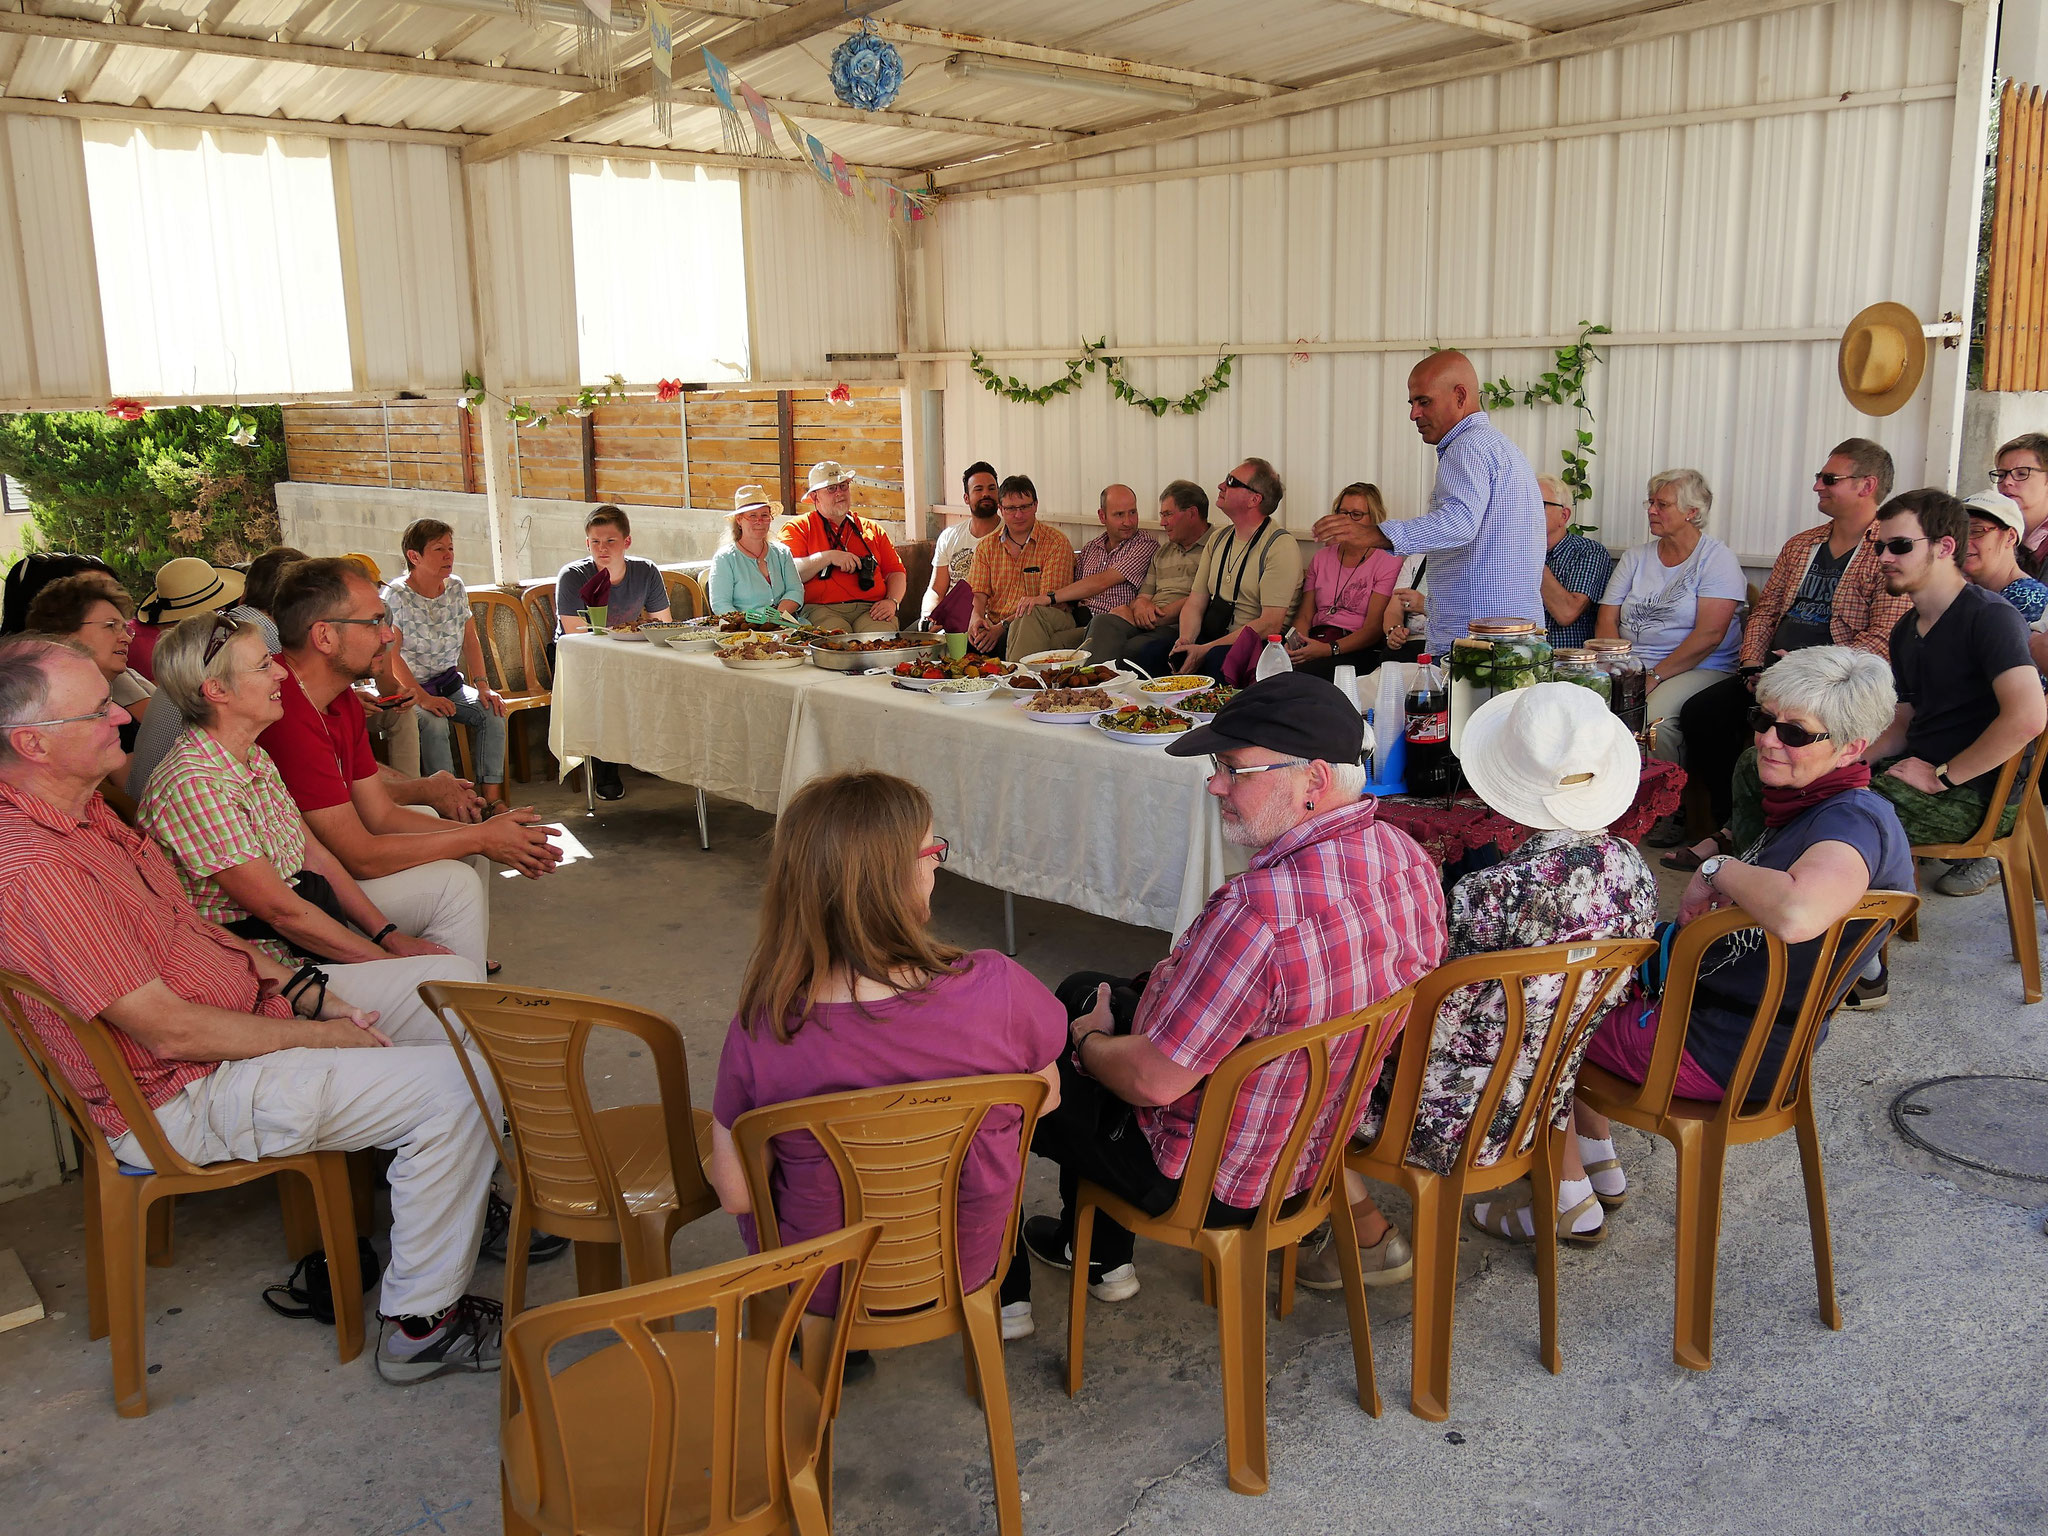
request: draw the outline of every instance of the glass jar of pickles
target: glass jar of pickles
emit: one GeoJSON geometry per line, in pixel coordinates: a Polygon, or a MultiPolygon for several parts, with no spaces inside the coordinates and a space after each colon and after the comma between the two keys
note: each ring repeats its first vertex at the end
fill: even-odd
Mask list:
{"type": "Polygon", "coordinates": [[[1648,669],[1642,660],[1632,654],[1630,642],[1620,639],[1593,639],[1587,646],[1611,681],[1610,708],[1640,740],[1646,728],[1646,704],[1650,686],[1648,669]]]}
{"type": "Polygon", "coordinates": [[[1517,618],[1473,619],[1468,636],[1454,639],[1449,665],[1450,689],[1450,743],[1454,756],[1460,750],[1463,721],[1493,695],[1552,679],[1552,649],[1533,621],[1517,618]]]}
{"type": "Polygon", "coordinates": [[[1593,651],[1582,648],[1565,648],[1556,650],[1553,657],[1553,681],[1570,683],[1588,689],[1612,708],[1612,678],[1601,667],[1593,651]]]}

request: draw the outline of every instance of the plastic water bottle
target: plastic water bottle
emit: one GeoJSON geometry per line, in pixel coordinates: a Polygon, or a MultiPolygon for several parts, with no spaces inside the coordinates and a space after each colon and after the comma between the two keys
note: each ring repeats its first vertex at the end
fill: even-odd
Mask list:
{"type": "Polygon", "coordinates": [[[1410,793],[1418,795],[1442,795],[1451,792],[1455,771],[1449,746],[1449,701],[1442,672],[1427,655],[1421,656],[1406,698],[1406,751],[1405,776],[1410,793]]]}
{"type": "Polygon", "coordinates": [[[1269,635],[1255,668],[1255,681],[1262,681],[1272,676],[1293,671],[1293,665],[1280,635],[1269,635]]]}

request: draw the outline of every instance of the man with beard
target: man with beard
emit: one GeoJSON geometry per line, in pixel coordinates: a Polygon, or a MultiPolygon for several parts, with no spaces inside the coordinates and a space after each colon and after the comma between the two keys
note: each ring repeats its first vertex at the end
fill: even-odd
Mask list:
{"type": "Polygon", "coordinates": [[[970,515],[967,524],[948,524],[939,534],[935,544],[930,587],[923,601],[923,616],[928,619],[954,582],[965,581],[971,568],[976,545],[999,526],[996,473],[986,461],[976,461],[963,474],[963,496],[970,515]]]}
{"type": "Polygon", "coordinates": [[[289,568],[279,583],[273,610],[287,675],[281,688],[284,715],[259,737],[312,831],[358,881],[397,877],[447,859],[495,860],[534,878],[553,870],[561,855],[531,809],[503,812],[477,824],[455,823],[405,807],[382,778],[371,754],[363,705],[351,684],[369,675],[394,626],[379,587],[350,560],[333,558],[303,561],[289,568]]]}
{"type": "MultiPolygon", "coordinates": [[[[1056,1268],[1071,1268],[1074,1205],[1084,1177],[1156,1215],[1177,1200],[1208,1075],[1239,1044],[1339,1018],[1391,996],[1441,963],[1447,946],[1444,900],[1437,869],[1406,834],[1378,822],[1359,762],[1364,730],[1358,712],[1329,681],[1290,672],[1254,684],[1228,703],[1212,722],[1169,743],[1173,756],[1207,755],[1226,838],[1254,851],[1249,870],[1224,882],[1164,960],[1139,982],[1083,972],[1056,989],[1070,1016],[1073,1048],[1060,1062],[1060,1101],[1037,1125],[1031,1148],[1060,1165],[1061,1214],[1028,1218],[1002,1289],[1004,1333],[1014,1338],[1030,1331],[1030,1273],[1024,1250],[1056,1268]]],[[[1306,1078],[1296,1057],[1283,1056],[1254,1073],[1238,1102],[1211,1194],[1209,1225],[1249,1225],[1275,1174],[1275,1163],[1302,1101],[1306,1078]]],[[[1089,1294],[1102,1301],[1124,1300],[1139,1290],[1128,1231],[1098,1214],[1092,1236],[1089,1294]]],[[[1304,1185],[1332,1137],[1355,1129],[1332,1123],[1362,1039],[1355,1034],[1335,1052],[1323,1105],[1288,1193],[1304,1185]]]]}

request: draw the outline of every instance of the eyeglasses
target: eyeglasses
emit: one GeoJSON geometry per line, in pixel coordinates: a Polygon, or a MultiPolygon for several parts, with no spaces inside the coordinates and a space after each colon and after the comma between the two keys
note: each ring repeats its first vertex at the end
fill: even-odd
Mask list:
{"type": "Polygon", "coordinates": [[[1552,501],[1546,500],[1542,504],[1547,508],[1552,508],[1569,511],[1571,509],[1569,505],[1552,501]]]}
{"type": "Polygon", "coordinates": [[[202,667],[210,665],[227,642],[238,634],[241,626],[239,622],[216,611],[202,659],[202,667]]]}
{"type": "Polygon", "coordinates": [[[1989,472],[1989,478],[1994,485],[2009,479],[2023,484],[2031,476],[2048,472],[2034,466],[2026,466],[2008,469],[1995,469],[1989,472]]]}
{"type": "Polygon", "coordinates": [[[1228,776],[1233,782],[1242,777],[1264,773],[1281,769],[1308,765],[1309,760],[1291,759],[1276,763],[1235,767],[1222,763],[1218,757],[1212,754],[1207,757],[1211,768],[1210,778],[1220,774],[1228,776]]]}
{"type": "Polygon", "coordinates": [[[13,722],[0,728],[8,731],[27,728],[48,728],[68,723],[103,720],[108,718],[114,706],[114,702],[110,694],[95,711],[88,714],[35,721],[13,722]]]}
{"type": "Polygon", "coordinates": [[[1233,474],[1225,475],[1222,485],[1226,488],[1232,488],[1250,491],[1254,489],[1249,483],[1238,478],[1233,474]]]}
{"type": "Polygon", "coordinates": [[[919,850],[918,858],[933,857],[939,865],[947,864],[951,842],[946,838],[941,836],[935,838],[932,844],[919,850]]]}
{"type": "Polygon", "coordinates": [[[1785,747],[1795,749],[1802,748],[1831,738],[1828,732],[1816,732],[1792,722],[1781,720],[1762,707],[1752,707],[1748,713],[1748,723],[1753,733],[1759,737],[1775,731],[1778,739],[1785,747]]]}
{"type": "Polygon", "coordinates": [[[397,625],[388,611],[377,616],[369,618],[330,619],[319,621],[338,626],[353,625],[373,626],[380,629],[395,630],[397,625]]]}
{"type": "Polygon", "coordinates": [[[1931,542],[1931,536],[1912,538],[1902,536],[1874,541],[1876,549],[1897,556],[1904,556],[1910,553],[1914,545],[1924,542],[1931,542]]]}
{"type": "Polygon", "coordinates": [[[1867,478],[1867,476],[1847,474],[1831,474],[1823,472],[1817,472],[1814,478],[1817,484],[1830,488],[1844,481],[1867,478]]]}

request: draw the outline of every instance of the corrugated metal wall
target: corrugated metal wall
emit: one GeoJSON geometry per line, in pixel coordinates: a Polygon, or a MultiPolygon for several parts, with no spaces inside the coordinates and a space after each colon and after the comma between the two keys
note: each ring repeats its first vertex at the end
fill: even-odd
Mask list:
{"type": "MultiPolygon", "coordinates": [[[[1055,514],[1093,508],[1100,484],[1124,479],[1148,496],[1179,474],[1212,484],[1248,453],[1272,458],[1288,482],[1287,522],[1304,530],[1348,480],[1376,480],[1397,517],[1422,509],[1435,461],[1405,418],[1405,373],[1434,339],[1572,334],[1583,319],[1637,334],[1840,328],[1866,303],[1893,298],[1936,320],[1960,13],[1948,0],[1861,0],[1815,8],[1046,170],[1042,184],[1412,143],[1420,150],[1320,165],[951,200],[937,215],[933,351],[1060,347],[1107,335],[1114,346],[1410,341],[1396,351],[1247,356],[1200,416],[1155,418],[1114,401],[1099,378],[1047,406],[1013,405],[984,390],[961,362],[944,364],[948,485],[974,458],[1033,475],[1055,514]],[[1611,121],[1612,133],[1443,150],[1434,141],[1611,121]],[[1631,128],[1630,121],[1795,102],[1809,107],[1734,121],[1631,128]],[[1918,99],[1820,111],[1821,98],[1915,89],[1918,99]]],[[[1749,559],[1768,561],[1785,537],[1814,518],[1810,478],[1835,440],[1860,432],[1887,444],[1906,484],[1918,483],[1928,442],[1929,388],[1882,422],[1853,413],[1836,384],[1833,340],[1615,346],[1591,383],[1598,451],[1592,516],[1610,546],[1641,541],[1644,479],[1665,466],[1699,467],[1718,495],[1712,530],[1749,559]]],[[[1558,408],[1515,408],[1495,417],[1541,468],[1552,468],[1575,423],[1558,408]]],[[[1142,391],[1178,396],[1208,371],[1214,356],[1131,360],[1127,373],[1142,391]]],[[[1473,354],[1483,376],[1525,382],[1550,365],[1547,350],[1498,346],[1473,354]]],[[[1032,385],[1058,376],[1058,363],[995,359],[1032,385]]]]}
{"type": "Polygon", "coordinates": [[[573,252],[568,181],[570,161],[564,156],[523,153],[470,169],[480,188],[482,227],[471,232],[477,246],[490,245],[492,278],[481,297],[482,322],[492,328],[497,341],[500,374],[505,387],[521,391],[578,382],[578,359],[573,252]]]}
{"type": "Polygon", "coordinates": [[[0,120],[0,399],[73,398],[102,401],[109,392],[94,251],[87,203],[81,130],[77,121],[13,116],[0,120]]]}
{"type": "Polygon", "coordinates": [[[351,347],[358,388],[373,390],[461,388],[465,364],[475,359],[474,324],[468,288],[467,231],[456,152],[436,145],[334,140],[336,193],[349,301],[351,347]]]}
{"type": "Polygon", "coordinates": [[[893,356],[901,346],[898,271],[900,248],[883,214],[824,191],[811,176],[744,173],[749,303],[752,325],[752,374],[755,379],[842,381],[896,377],[900,369],[893,356]],[[829,363],[827,353],[889,353],[888,362],[829,363]]]}

